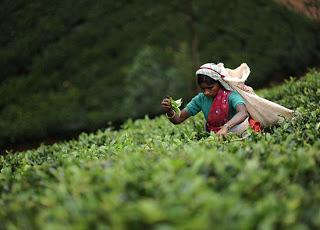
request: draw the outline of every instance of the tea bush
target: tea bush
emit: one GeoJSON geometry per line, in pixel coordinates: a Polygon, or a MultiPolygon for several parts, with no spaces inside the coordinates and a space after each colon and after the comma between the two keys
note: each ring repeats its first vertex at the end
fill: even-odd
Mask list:
{"type": "Polygon", "coordinates": [[[42,145],[37,149],[14,154],[10,152],[0,156],[0,229],[15,229],[19,228],[38,229],[82,229],[95,228],[128,229],[235,229],[316,229],[320,227],[320,138],[320,72],[312,71],[300,80],[291,79],[281,86],[257,92],[265,97],[297,111],[294,119],[282,123],[259,134],[249,133],[248,138],[241,140],[236,136],[230,136],[225,140],[220,140],[214,135],[208,135],[203,130],[203,117],[199,115],[178,126],[173,126],[163,115],[155,119],[128,120],[119,131],[108,129],[99,131],[93,134],[82,133],[78,139],[49,146],[42,145]]]}

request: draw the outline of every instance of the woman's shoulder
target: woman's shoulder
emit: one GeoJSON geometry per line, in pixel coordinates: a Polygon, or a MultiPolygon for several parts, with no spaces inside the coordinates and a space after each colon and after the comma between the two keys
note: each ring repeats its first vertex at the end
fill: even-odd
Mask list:
{"type": "Polygon", "coordinates": [[[195,103],[193,104],[201,105],[206,102],[207,99],[205,95],[201,92],[200,92],[191,99],[190,103],[195,103]]]}
{"type": "Polygon", "coordinates": [[[196,100],[203,100],[205,98],[205,94],[204,96],[203,92],[200,92],[191,99],[194,100],[192,99],[196,100]]]}
{"type": "Polygon", "coordinates": [[[232,102],[236,104],[240,103],[244,103],[244,100],[240,94],[236,91],[232,91],[229,95],[228,100],[229,98],[229,103],[232,102]]]}
{"type": "Polygon", "coordinates": [[[236,91],[234,90],[230,92],[229,96],[234,97],[241,97],[241,95],[236,91]]]}

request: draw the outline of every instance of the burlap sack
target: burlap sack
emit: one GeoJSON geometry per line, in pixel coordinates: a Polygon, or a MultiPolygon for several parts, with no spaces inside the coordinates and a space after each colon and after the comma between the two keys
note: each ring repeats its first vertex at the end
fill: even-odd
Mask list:
{"type": "MultiPolygon", "coordinates": [[[[255,94],[252,88],[244,84],[250,73],[250,69],[247,64],[243,63],[239,67],[235,69],[231,69],[225,68],[225,76],[223,79],[232,89],[236,91],[244,98],[248,112],[253,119],[260,122],[263,127],[271,126],[277,123],[284,118],[291,118],[294,111],[286,108],[280,105],[265,99],[255,94]]],[[[223,66],[222,62],[219,64],[223,66]]]]}

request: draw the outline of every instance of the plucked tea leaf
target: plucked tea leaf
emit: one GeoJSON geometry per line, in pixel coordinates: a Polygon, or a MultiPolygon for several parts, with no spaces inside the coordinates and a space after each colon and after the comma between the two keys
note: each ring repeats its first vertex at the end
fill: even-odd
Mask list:
{"type": "Polygon", "coordinates": [[[180,112],[180,107],[182,104],[182,98],[181,98],[177,100],[175,100],[171,97],[170,96],[170,101],[172,108],[176,114],[180,116],[181,110],[180,112]]]}

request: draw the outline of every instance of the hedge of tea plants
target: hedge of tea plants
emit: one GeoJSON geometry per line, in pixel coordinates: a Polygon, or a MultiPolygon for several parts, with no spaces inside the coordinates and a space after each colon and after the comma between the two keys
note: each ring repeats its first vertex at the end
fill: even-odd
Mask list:
{"type": "Polygon", "coordinates": [[[259,134],[249,132],[249,136],[242,141],[236,136],[230,136],[226,139],[219,139],[214,135],[209,135],[203,132],[203,117],[199,115],[175,127],[163,115],[155,119],[128,120],[119,131],[109,129],[90,134],[82,133],[78,139],[49,146],[42,145],[37,149],[14,154],[9,151],[0,156],[0,229],[159,229],[320,229],[320,105],[320,72],[312,71],[300,80],[292,79],[278,87],[257,92],[269,99],[296,110],[295,117],[259,134]]]}

